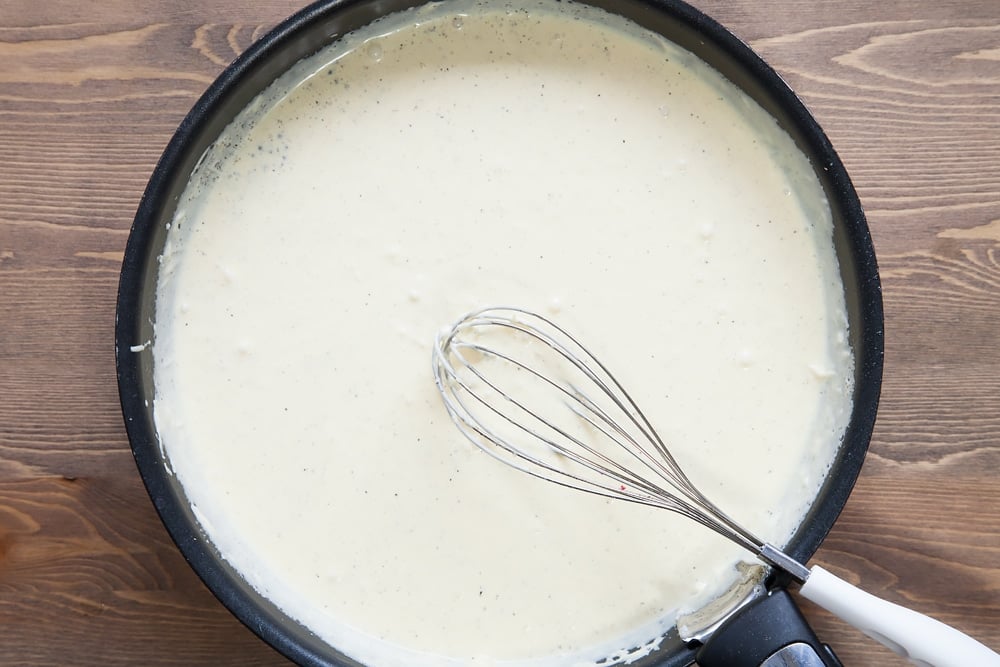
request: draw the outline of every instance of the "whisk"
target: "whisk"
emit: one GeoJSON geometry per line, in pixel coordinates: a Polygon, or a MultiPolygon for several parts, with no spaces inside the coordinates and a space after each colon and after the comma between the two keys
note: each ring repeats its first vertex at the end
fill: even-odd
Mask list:
{"type": "Polygon", "coordinates": [[[606,367],[573,336],[549,319],[521,308],[491,308],[474,311],[438,335],[433,353],[433,373],[449,417],[471,442],[503,463],[544,480],[589,493],[677,512],[728,538],[801,584],[800,594],[837,615],[916,664],[938,667],[1000,667],[1000,656],[976,640],[936,620],[864,592],[816,565],[811,569],[745,529],[703,495],[688,478],[647,417],[606,367]]]}

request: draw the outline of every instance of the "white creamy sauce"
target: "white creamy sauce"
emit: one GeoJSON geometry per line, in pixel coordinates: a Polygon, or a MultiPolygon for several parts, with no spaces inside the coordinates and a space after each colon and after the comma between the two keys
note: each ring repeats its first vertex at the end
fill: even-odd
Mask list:
{"type": "Polygon", "coordinates": [[[790,537],[820,486],[849,419],[852,371],[843,290],[832,245],[830,212],[809,164],[770,117],[712,70],[683,50],[605,14],[566,3],[537,3],[494,9],[464,1],[393,16],[299,64],[250,105],[206,154],[179,204],[162,260],[155,319],[155,418],[162,444],[208,538],[252,585],[325,640],[369,665],[495,664],[582,665],[654,645],[681,609],[696,608],[730,585],[744,552],[709,531],[672,514],[567,491],[501,466],[465,441],[449,420],[433,385],[429,359],[436,332],[469,310],[488,305],[517,305],[549,315],[580,336],[619,375],[701,490],[762,538],[782,544],[790,537]]]}

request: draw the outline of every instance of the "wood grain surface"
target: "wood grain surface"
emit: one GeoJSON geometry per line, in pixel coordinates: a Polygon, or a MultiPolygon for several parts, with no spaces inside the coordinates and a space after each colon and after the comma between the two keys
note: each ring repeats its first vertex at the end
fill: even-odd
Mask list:
{"type": "MultiPolygon", "coordinates": [[[[290,2],[214,0],[68,2],[63,0],[0,0],[0,665],[282,665],[283,659],[234,619],[198,581],[160,525],[132,461],[118,406],[113,348],[117,277],[131,219],[155,162],[178,123],[215,76],[256,38],[299,7],[290,2]]],[[[997,0],[914,0],[910,1],[702,0],[696,4],[748,42],[786,78],[821,122],[847,165],[866,208],[880,263],[886,310],[886,366],[881,408],[871,450],[856,491],[815,561],[876,594],[934,615],[1000,650],[1000,20],[997,0]]],[[[822,611],[806,604],[807,615],[848,666],[908,664],[822,611]]]]}

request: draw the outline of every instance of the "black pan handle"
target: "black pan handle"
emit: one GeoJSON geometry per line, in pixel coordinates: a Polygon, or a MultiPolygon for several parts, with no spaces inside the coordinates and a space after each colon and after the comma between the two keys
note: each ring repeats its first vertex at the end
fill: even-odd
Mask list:
{"type": "Polygon", "coordinates": [[[829,646],[820,642],[786,590],[778,589],[740,609],[713,633],[696,655],[698,667],[843,667],[829,646]]]}

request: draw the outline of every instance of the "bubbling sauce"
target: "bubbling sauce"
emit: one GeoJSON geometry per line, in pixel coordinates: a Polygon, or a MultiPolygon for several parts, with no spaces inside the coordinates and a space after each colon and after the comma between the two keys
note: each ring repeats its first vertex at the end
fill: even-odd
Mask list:
{"type": "Polygon", "coordinates": [[[326,641],[367,665],[579,665],[626,659],[652,649],[681,610],[699,607],[732,583],[744,552],[711,532],[672,514],[568,491],[501,466],[466,442],[451,423],[433,386],[429,360],[436,331],[470,310],[487,305],[516,305],[546,314],[581,336],[637,399],[697,486],[766,541],[785,544],[815,497],[841,441],[851,411],[852,373],[843,290],[832,243],[831,213],[810,164],[770,115],[690,53],[617,17],[567,2],[490,3],[461,0],[396,14],[346,37],[295,66],[249,105],[206,152],[179,202],[162,259],[155,316],[155,421],[169,465],[182,484],[208,539],[252,586],[326,641]]]}

